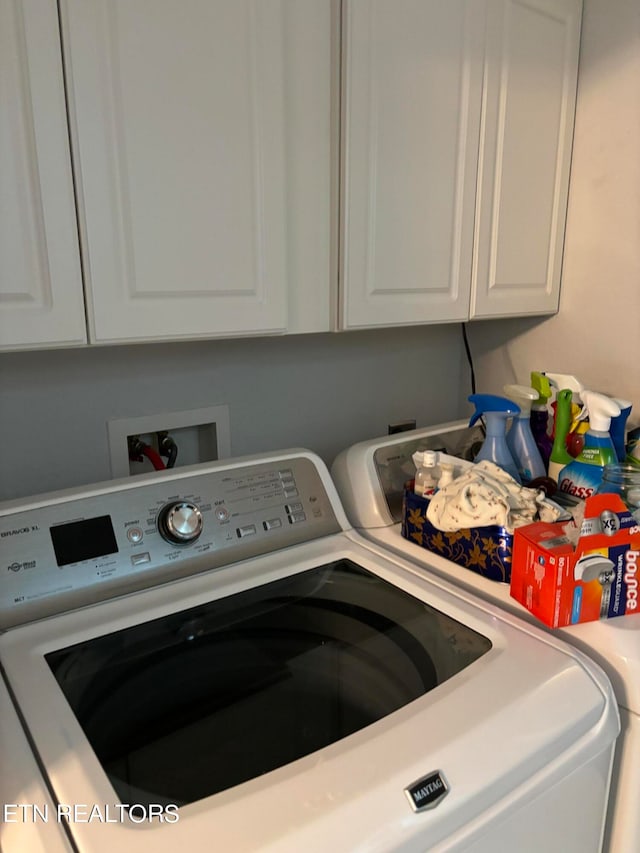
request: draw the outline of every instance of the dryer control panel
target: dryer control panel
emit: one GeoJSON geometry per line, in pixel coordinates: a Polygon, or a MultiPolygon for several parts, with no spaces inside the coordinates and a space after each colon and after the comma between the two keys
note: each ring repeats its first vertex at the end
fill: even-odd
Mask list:
{"type": "Polygon", "coordinates": [[[177,578],[233,563],[341,531],[317,464],[311,456],[281,457],[250,464],[219,463],[145,477],[144,485],[131,479],[48,496],[49,500],[0,512],[0,628],[4,628],[177,578]]]}

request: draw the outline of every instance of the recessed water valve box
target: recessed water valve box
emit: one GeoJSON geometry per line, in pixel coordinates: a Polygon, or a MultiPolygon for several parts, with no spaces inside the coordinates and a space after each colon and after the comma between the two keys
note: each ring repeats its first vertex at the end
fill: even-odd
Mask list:
{"type": "Polygon", "coordinates": [[[231,455],[230,440],[229,411],[226,404],[179,412],[161,413],[136,417],[110,420],[107,424],[112,477],[117,478],[153,471],[154,467],[147,457],[141,456],[130,458],[130,448],[137,440],[149,446],[157,453],[161,450],[158,443],[163,434],[170,435],[177,447],[176,467],[227,458],[231,455]]]}

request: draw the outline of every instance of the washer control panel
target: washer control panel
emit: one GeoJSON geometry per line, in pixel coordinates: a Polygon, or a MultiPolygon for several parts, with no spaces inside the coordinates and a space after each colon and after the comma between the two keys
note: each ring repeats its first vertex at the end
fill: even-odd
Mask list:
{"type": "Polygon", "coordinates": [[[25,509],[0,509],[0,628],[13,625],[183,576],[218,567],[341,531],[318,468],[311,456],[289,457],[249,464],[216,463],[196,468],[196,473],[159,474],[140,485],[130,479],[48,496],[49,500],[25,509]]]}

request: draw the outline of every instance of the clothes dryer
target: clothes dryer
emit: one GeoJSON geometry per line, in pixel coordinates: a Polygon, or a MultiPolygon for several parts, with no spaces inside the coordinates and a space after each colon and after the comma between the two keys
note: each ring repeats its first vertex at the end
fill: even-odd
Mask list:
{"type": "Polygon", "coordinates": [[[467,421],[458,421],[357,443],[339,454],[330,470],[350,521],[363,536],[380,547],[381,552],[403,557],[421,568],[426,577],[445,579],[461,589],[546,630],[583,651],[607,672],[617,697],[622,724],[622,733],[617,745],[605,842],[605,848],[615,853],[640,850],[640,765],[637,758],[640,754],[640,617],[629,616],[577,625],[562,629],[548,629],[510,596],[508,585],[491,580],[426,550],[401,536],[402,496],[405,482],[414,476],[413,453],[417,450],[438,449],[455,456],[466,453],[478,438],[478,432],[467,429],[467,421]]]}

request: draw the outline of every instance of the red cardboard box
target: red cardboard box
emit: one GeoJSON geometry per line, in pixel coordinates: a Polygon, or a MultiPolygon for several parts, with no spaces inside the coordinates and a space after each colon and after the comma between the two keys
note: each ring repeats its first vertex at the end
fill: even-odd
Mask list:
{"type": "Polygon", "coordinates": [[[536,523],[517,529],[514,534],[510,594],[550,628],[638,613],[638,564],[640,560],[640,526],[617,494],[594,495],[586,500],[584,519],[575,549],[565,534],[564,523],[536,523]]]}

